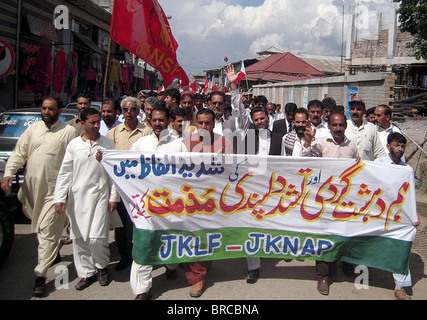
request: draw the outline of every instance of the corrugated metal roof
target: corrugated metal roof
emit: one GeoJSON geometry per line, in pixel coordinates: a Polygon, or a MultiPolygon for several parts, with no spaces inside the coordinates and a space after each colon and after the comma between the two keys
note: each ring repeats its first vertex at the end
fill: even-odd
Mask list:
{"type": "Polygon", "coordinates": [[[341,57],[333,56],[328,56],[316,55],[312,54],[298,53],[296,56],[302,59],[317,69],[325,73],[334,74],[341,73],[341,57]]]}
{"type": "Polygon", "coordinates": [[[247,80],[259,80],[292,81],[326,77],[326,74],[312,66],[305,61],[297,57],[289,52],[286,53],[278,54],[274,54],[246,68],[247,80]]]}

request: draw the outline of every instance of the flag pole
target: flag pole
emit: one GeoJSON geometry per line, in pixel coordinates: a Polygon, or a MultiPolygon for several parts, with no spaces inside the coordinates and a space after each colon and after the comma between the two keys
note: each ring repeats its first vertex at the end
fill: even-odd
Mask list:
{"type": "Polygon", "coordinates": [[[103,100],[107,99],[106,98],[107,86],[107,81],[109,74],[109,67],[111,51],[111,45],[112,41],[110,36],[109,38],[108,53],[107,57],[105,73],[104,79],[103,92],[103,100]]]}

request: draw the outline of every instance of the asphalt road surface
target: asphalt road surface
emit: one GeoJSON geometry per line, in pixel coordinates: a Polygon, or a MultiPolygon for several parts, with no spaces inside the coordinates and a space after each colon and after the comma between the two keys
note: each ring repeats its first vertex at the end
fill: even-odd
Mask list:
{"type": "MultiPolygon", "coordinates": [[[[391,273],[372,268],[367,269],[369,275],[368,282],[358,282],[362,284],[368,284],[368,288],[358,288],[355,283],[359,276],[365,275],[366,269],[353,276],[346,276],[339,268],[337,277],[332,285],[328,296],[321,296],[316,289],[314,261],[297,261],[287,262],[277,259],[262,259],[261,274],[260,279],[254,284],[247,284],[243,277],[246,273],[246,259],[216,260],[208,274],[207,287],[200,300],[332,300],[394,300],[393,294],[394,284],[391,273]]],[[[72,245],[64,245],[61,250],[62,261],[50,268],[47,281],[48,294],[42,298],[36,298],[32,296],[32,292],[35,278],[33,272],[36,261],[37,241],[28,224],[16,225],[16,236],[13,250],[0,271],[0,300],[130,300],[134,298],[129,285],[129,268],[119,272],[115,270],[118,258],[114,240],[111,241],[110,283],[105,288],[96,283],[82,291],[78,291],[74,288],[78,280],[72,260],[72,245]]],[[[196,300],[189,296],[189,286],[186,281],[183,269],[178,268],[178,278],[172,281],[167,279],[164,273],[165,267],[156,267],[153,272],[153,285],[152,294],[154,300],[196,300]]],[[[414,286],[413,284],[412,300],[427,300],[427,280],[425,263],[426,258],[413,250],[410,257],[410,265],[414,286]]]]}
{"type": "MultiPolygon", "coordinates": [[[[152,299],[173,302],[178,301],[221,301],[228,300],[234,303],[244,303],[244,301],[265,300],[394,300],[394,281],[391,273],[373,268],[362,269],[353,276],[346,275],[338,267],[338,274],[330,289],[330,294],[326,297],[316,291],[315,268],[314,261],[298,261],[286,262],[280,259],[262,259],[260,279],[254,284],[248,284],[243,278],[247,273],[246,259],[215,260],[208,274],[206,290],[202,296],[196,299],[189,296],[189,286],[186,281],[183,269],[178,268],[178,279],[169,281],[165,275],[165,267],[159,266],[153,269],[152,299]]],[[[48,294],[41,298],[33,297],[32,293],[35,279],[33,269],[36,263],[37,242],[36,235],[30,232],[30,223],[20,223],[15,226],[15,238],[12,250],[7,260],[0,270],[0,300],[133,300],[134,296],[131,291],[129,281],[130,267],[120,272],[114,269],[119,259],[112,230],[110,236],[111,262],[109,266],[110,281],[108,286],[102,287],[96,282],[81,292],[74,289],[78,280],[73,263],[72,245],[63,245],[60,250],[62,261],[50,268],[47,279],[48,294]]],[[[410,257],[410,267],[413,279],[412,300],[427,300],[427,202],[417,204],[418,211],[423,221],[419,227],[410,257]]]]}

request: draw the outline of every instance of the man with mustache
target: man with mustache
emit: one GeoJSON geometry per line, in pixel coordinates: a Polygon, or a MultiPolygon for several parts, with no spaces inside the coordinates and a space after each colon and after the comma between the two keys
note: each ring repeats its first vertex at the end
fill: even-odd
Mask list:
{"type": "Polygon", "coordinates": [[[189,134],[193,133],[196,129],[196,119],[194,111],[195,106],[195,102],[196,102],[194,93],[190,91],[185,91],[181,93],[180,100],[180,107],[185,111],[186,115],[186,120],[184,124],[184,130],[185,134],[189,134]]]}
{"type": "MultiPolygon", "coordinates": [[[[231,90],[232,97],[231,99],[232,105],[237,114],[238,126],[243,132],[244,138],[245,154],[272,155],[280,155],[281,151],[281,134],[273,132],[269,129],[270,120],[266,105],[268,101],[265,96],[257,96],[255,100],[255,107],[251,109],[249,115],[243,101],[242,96],[238,90],[236,82],[238,76],[235,73],[233,64],[226,68],[226,74],[231,90]]],[[[248,272],[245,278],[248,283],[254,283],[259,279],[261,260],[257,257],[247,257],[248,272]]],[[[274,108],[270,108],[274,112],[274,108]]],[[[236,149],[240,152],[239,148],[236,149]]]]}
{"type": "MultiPolygon", "coordinates": [[[[139,122],[138,117],[141,107],[140,100],[134,97],[126,97],[121,102],[121,106],[124,122],[109,130],[106,137],[114,141],[116,151],[117,150],[129,150],[134,143],[141,137],[151,134],[151,129],[139,122]]],[[[115,228],[115,237],[118,250],[121,258],[119,262],[116,266],[116,270],[121,271],[125,269],[132,261],[132,242],[133,224],[122,201],[117,206],[117,212],[118,212],[123,225],[123,227],[115,228]]],[[[148,105],[146,100],[146,109],[148,105]]]]}
{"type": "Polygon", "coordinates": [[[90,99],[87,95],[83,94],[79,94],[76,101],[77,103],[77,108],[79,112],[78,116],[71,120],[66,123],[76,128],[76,129],[80,136],[84,131],[84,128],[82,124],[81,125],[80,113],[84,110],[91,107],[91,101],[90,99]]]}
{"type": "Polygon", "coordinates": [[[391,123],[392,111],[390,107],[386,105],[382,104],[376,107],[374,112],[375,118],[375,123],[378,127],[378,135],[380,139],[381,143],[383,147],[386,152],[388,151],[388,144],[387,139],[390,133],[397,132],[401,133],[401,131],[398,127],[391,123]]]}
{"type": "Polygon", "coordinates": [[[298,107],[295,103],[290,102],[285,105],[284,112],[285,110],[285,115],[282,119],[274,121],[272,131],[275,132],[280,133],[282,137],[286,134],[292,131],[293,127],[292,124],[295,112],[298,107]]]}
{"type": "Polygon", "coordinates": [[[88,108],[81,112],[81,122],[84,128],[83,134],[70,142],[65,153],[56,183],[54,200],[56,212],[60,215],[67,215],[71,223],[70,233],[73,240],[73,257],[77,273],[80,279],[76,286],[76,290],[83,290],[98,280],[101,286],[108,285],[109,272],[107,267],[110,261],[110,253],[108,239],[111,215],[115,210],[120,197],[115,188],[114,184],[106,172],[96,159],[95,155],[98,149],[114,149],[114,143],[99,133],[101,115],[96,109],[88,108]],[[96,181],[96,188],[88,188],[92,181],[96,181]]]}
{"type": "MultiPolygon", "coordinates": [[[[197,112],[196,118],[197,132],[186,137],[183,140],[186,147],[189,152],[197,152],[223,154],[232,154],[234,151],[232,144],[227,138],[214,132],[215,122],[215,114],[212,110],[205,108],[197,112]]],[[[209,269],[213,261],[196,261],[194,262],[189,262],[184,264],[184,268],[187,281],[191,285],[190,296],[196,298],[200,297],[204,292],[208,269],[209,269]]]]}
{"type": "Polygon", "coordinates": [[[219,91],[211,92],[210,99],[208,105],[208,109],[212,110],[215,115],[215,121],[214,132],[220,135],[224,135],[225,131],[234,132],[236,129],[236,124],[234,116],[229,116],[224,113],[224,111],[226,104],[226,96],[223,92],[219,91]]]}
{"type": "Polygon", "coordinates": [[[309,101],[307,106],[309,118],[312,127],[315,133],[315,138],[318,139],[318,138],[326,136],[328,132],[327,122],[322,122],[323,111],[324,109],[324,105],[321,101],[317,100],[313,100],[309,101]]]}
{"type": "MultiPolygon", "coordinates": [[[[315,134],[314,131],[310,125],[306,125],[306,129],[304,134],[305,140],[302,152],[302,156],[313,157],[344,158],[352,158],[359,162],[360,159],[356,144],[345,136],[345,132],[347,125],[346,117],[341,113],[337,113],[335,112],[330,115],[328,123],[330,133],[325,137],[321,137],[313,142],[315,134]]],[[[332,273],[336,268],[336,261],[332,262],[316,261],[316,275],[318,280],[317,289],[322,295],[329,295],[329,286],[332,273]]],[[[349,263],[347,268],[352,268],[349,263]]]]}
{"type": "Polygon", "coordinates": [[[116,109],[116,107],[115,103],[113,99],[105,99],[102,104],[101,109],[101,114],[102,120],[100,123],[100,127],[99,131],[101,135],[105,136],[109,130],[122,123],[118,118],[119,114],[118,105],[116,109]]]}
{"type": "Polygon", "coordinates": [[[18,198],[22,204],[24,213],[32,220],[31,225],[32,231],[37,233],[38,243],[38,263],[34,270],[36,277],[34,292],[34,296],[43,296],[46,292],[45,279],[49,268],[59,256],[59,247],[62,234],[66,221],[65,215],[57,215],[53,202],[56,180],[68,143],[78,135],[77,129],[58,120],[62,110],[62,104],[52,97],[47,97],[42,101],[41,113],[42,121],[38,121],[29,126],[20,137],[13,152],[7,162],[3,179],[0,187],[7,193],[12,184],[13,176],[26,162],[25,179],[18,193],[18,198]]]}
{"type": "MultiPolygon", "coordinates": [[[[387,140],[387,147],[389,154],[383,157],[376,159],[375,162],[407,166],[407,164],[403,158],[405,150],[407,140],[401,133],[397,132],[393,132],[388,135],[387,140]]],[[[393,276],[395,284],[395,291],[394,293],[396,300],[412,300],[410,296],[406,292],[404,288],[412,288],[412,280],[410,271],[408,266],[408,275],[393,273],[393,276]]]]}
{"type": "Polygon", "coordinates": [[[307,109],[303,108],[297,108],[293,116],[292,124],[294,129],[283,136],[282,141],[281,154],[288,156],[301,156],[302,151],[305,140],[304,134],[307,126],[310,125],[308,118],[308,114],[307,109]]]}
{"type": "Polygon", "coordinates": [[[141,123],[145,124],[147,128],[152,129],[152,121],[151,114],[155,107],[165,104],[165,102],[160,100],[153,96],[149,96],[145,101],[145,120],[141,122],[141,123]]]}
{"type": "MultiPolygon", "coordinates": [[[[187,152],[187,149],[181,138],[178,138],[167,129],[170,122],[170,111],[166,106],[162,105],[155,107],[151,115],[151,119],[153,131],[152,134],[140,138],[131,146],[130,151],[153,152],[164,152],[168,153],[183,152],[187,152]]],[[[132,292],[136,295],[135,300],[149,300],[151,296],[152,279],[151,272],[154,266],[148,265],[142,265],[134,260],[132,264],[130,282],[132,292]]],[[[172,280],[177,278],[176,265],[166,265],[166,274],[167,278],[172,280]]]]}
{"type": "Polygon", "coordinates": [[[328,123],[330,114],[335,110],[336,106],[336,100],[331,97],[325,97],[322,101],[323,106],[322,115],[322,122],[327,124],[328,123]]]}
{"type": "Polygon", "coordinates": [[[374,124],[370,123],[364,118],[365,111],[365,103],[358,98],[356,98],[349,102],[350,110],[350,118],[347,122],[347,127],[345,133],[348,138],[356,143],[360,157],[364,160],[368,160],[373,161],[377,158],[385,156],[386,154],[378,135],[376,126],[374,124]]]}
{"type": "Polygon", "coordinates": [[[169,127],[169,131],[178,138],[181,138],[182,136],[183,131],[183,127],[185,123],[187,120],[187,115],[185,111],[181,108],[176,108],[170,112],[171,116],[170,126],[169,127]]]}

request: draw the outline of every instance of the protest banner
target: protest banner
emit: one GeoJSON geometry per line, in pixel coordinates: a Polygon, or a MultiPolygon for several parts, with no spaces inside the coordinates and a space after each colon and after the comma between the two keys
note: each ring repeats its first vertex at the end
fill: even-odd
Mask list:
{"type": "Polygon", "coordinates": [[[416,233],[417,218],[414,177],[412,168],[351,159],[309,158],[251,155],[225,155],[193,153],[167,154],[109,150],[104,152],[102,164],[115,183],[134,223],[134,259],[140,264],[160,264],[248,257],[283,258],[331,261],[340,260],[356,264],[361,264],[393,272],[406,274],[411,246],[416,233]]]}

